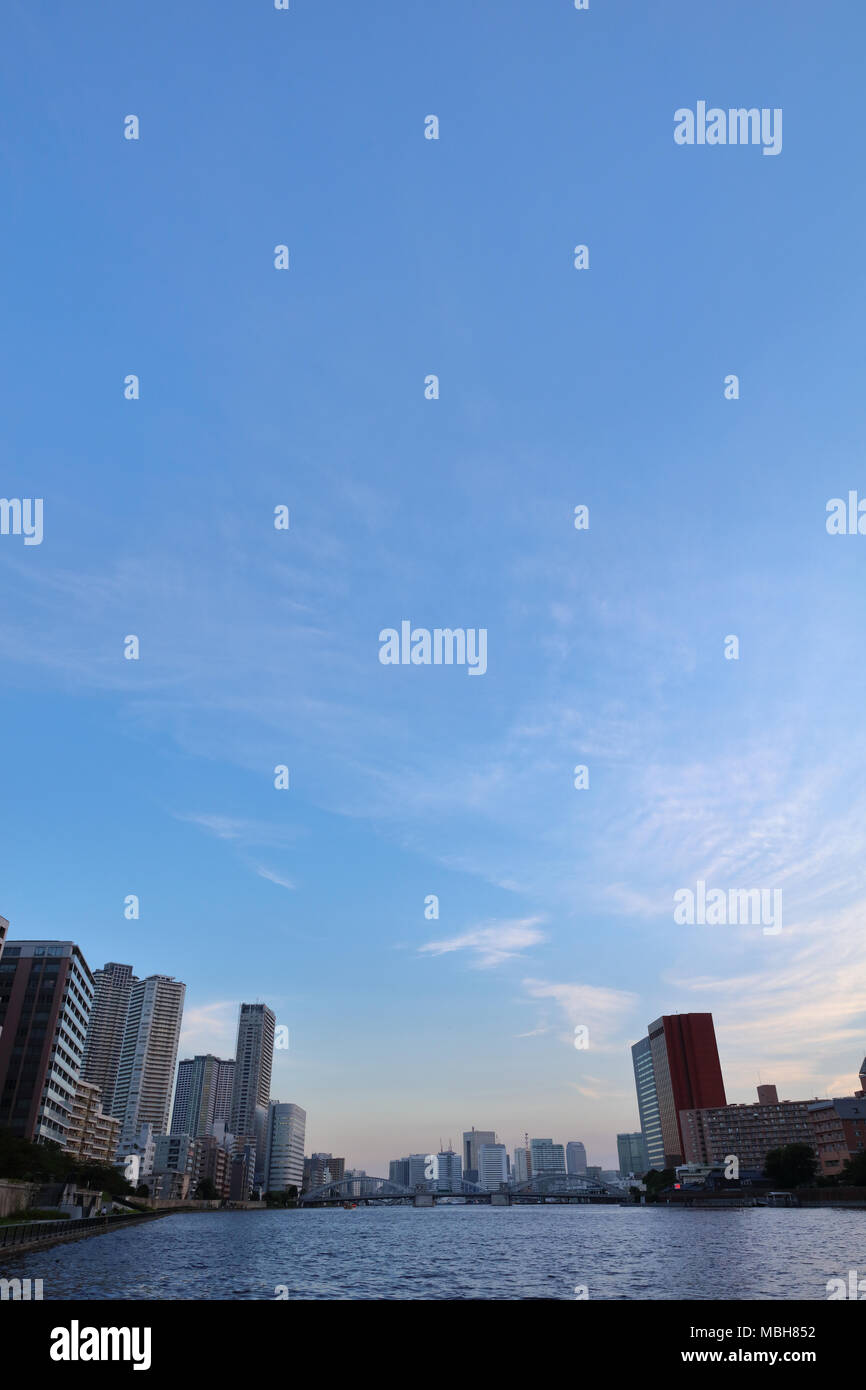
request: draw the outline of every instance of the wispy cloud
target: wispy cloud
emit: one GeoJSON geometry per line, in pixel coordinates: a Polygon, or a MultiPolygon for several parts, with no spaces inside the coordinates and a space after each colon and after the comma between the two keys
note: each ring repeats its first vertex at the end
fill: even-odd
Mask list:
{"type": "Polygon", "coordinates": [[[474,965],[478,968],[489,968],[519,956],[530,947],[541,943],[546,940],[545,934],[538,930],[538,924],[543,921],[542,916],[515,920],[495,921],[449,939],[426,943],[419,948],[420,953],[439,955],[466,950],[473,952],[475,956],[474,965]]]}
{"type": "MultiPolygon", "coordinates": [[[[553,1000],[572,1027],[580,1025],[589,1029],[589,1046],[594,1051],[607,1050],[613,1046],[622,1047],[618,1036],[623,1019],[634,1011],[639,997],[630,992],[574,982],[557,982],[528,978],[523,980],[523,985],[529,997],[553,1000]]],[[[564,1034],[562,1040],[573,1044],[574,1036],[564,1034]]]]}
{"type": "Polygon", "coordinates": [[[245,847],[281,847],[293,843],[298,839],[300,832],[296,827],[279,823],[225,816],[220,814],[198,813],[174,813],[176,819],[196,826],[218,839],[232,842],[245,847]]]}
{"type": "Polygon", "coordinates": [[[278,885],[290,890],[294,890],[296,886],[291,880],[287,879],[260,865],[256,871],[259,876],[278,885]]]}
{"type": "Polygon", "coordinates": [[[839,1055],[850,1057],[850,1067],[842,1094],[851,1094],[856,1071],[866,1047],[866,959],[863,952],[862,925],[866,912],[866,900],[861,900],[842,911],[809,918],[800,923],[797,930],[761,943],[759,956],[751,949],[751,969],[727,974],[693,974],[685,969],[667,971],[667,986],[674,985],[678,997],[696,1007],[714,1012],[721,1059],[727,1082],[741,1093],[754,1087],[759,1069],[767,1080],[784,1082],[803,1094],[830,1093],[845,1073],[838,1066],[839,1055]]]}
{"type": "Polygon", "coordinates": [[[221,1000],[185,1008],[182,1021],[179,1055],[210,1053],[226,1056],[234,1056],[238,1011],[238,1002],[221,1000]]]}

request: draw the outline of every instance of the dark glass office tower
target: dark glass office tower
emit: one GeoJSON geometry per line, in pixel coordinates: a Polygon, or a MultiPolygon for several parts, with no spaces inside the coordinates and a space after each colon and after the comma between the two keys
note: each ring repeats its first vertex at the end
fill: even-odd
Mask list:
{"type": "Polygon", "coordinates": [[[632,1047],[632,1053],[640,1123],[647,1151],[649,1167],[660,1170],[664,1168],[664,1148],[650,1041],[648,1036],[632,1047]]]}

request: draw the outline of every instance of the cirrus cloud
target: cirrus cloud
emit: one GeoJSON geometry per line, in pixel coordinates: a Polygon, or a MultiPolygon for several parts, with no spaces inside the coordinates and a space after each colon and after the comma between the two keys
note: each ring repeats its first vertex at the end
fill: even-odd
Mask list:
{"type": "Polygon", "coordinates": [[[545,918],[538,916],[519,919],[495,920],[479,926],[465,933],[445,940],[426,943],[419,948],[419,953],[441,955],[464,950],[469,950],[475,953],[474,968],[489,968],[519,956],[528,948],[546,941],[546,935],[536,928],[545,918]]]}

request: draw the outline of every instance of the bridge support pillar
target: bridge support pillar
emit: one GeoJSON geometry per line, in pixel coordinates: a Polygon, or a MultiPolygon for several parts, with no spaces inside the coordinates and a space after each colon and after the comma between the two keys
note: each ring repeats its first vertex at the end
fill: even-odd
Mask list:
{"type": "Polygon", "coordinates": [[[434,1207],[434,1197],[432,1193],[420,1192],[414,1194],[414,1207],[434,1207]]]}
{"type": "Polygon", "coordinates": [[[491,1192],[490,1205],[505,1206],[510,1205],[510,1194],[506,1192],[491,1192]]]}

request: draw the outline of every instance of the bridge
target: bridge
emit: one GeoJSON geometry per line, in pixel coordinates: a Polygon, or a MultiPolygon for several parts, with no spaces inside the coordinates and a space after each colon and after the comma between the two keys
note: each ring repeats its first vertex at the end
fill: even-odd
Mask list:
{"type": "Polygon", "coordinates": [[[520,1184],[490,1190],[462,1179],[456,1181],[434,1180],[412,1189],[377,1176],[350,1177],[322,1185],[301,1194],[299,1201],[302,1206],[331,1206],[352,1202],[361,1205],[379,1204],[430,1207],[439,1202],[466,1204],[512,1205],[517,1204],[612,1204],[626,1200],[626,1194],[597,1181],[558,1174],[543,1174],[520,1184]]]}

